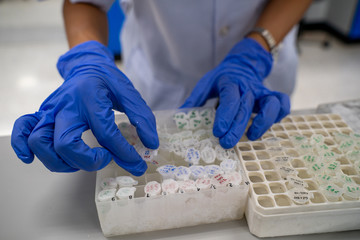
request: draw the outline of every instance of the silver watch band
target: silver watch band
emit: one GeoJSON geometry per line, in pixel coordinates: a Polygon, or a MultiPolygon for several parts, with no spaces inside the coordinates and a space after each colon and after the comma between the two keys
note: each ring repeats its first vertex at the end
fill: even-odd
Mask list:
{"type": "Polygon", "coordinates": [[[270,32],[266,29],[260,27],[256,27],[250,31],[250,33],[253,32],[259,33],[264,39],[269,47],[270,51],[270,52],[273,56],[277,51],[277,47],[276,42],[274,38],[270,32]]]}

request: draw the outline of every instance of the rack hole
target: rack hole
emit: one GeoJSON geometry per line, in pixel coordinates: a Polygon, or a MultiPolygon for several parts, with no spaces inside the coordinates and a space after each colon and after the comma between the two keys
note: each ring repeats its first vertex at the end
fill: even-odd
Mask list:
{"type": "Polygon", "coordinates": [[[286,118],[282,119],[281,123],[292,123],[293,122],[291,118],[289,117],[284,117],[286,118]]]}
{"type": "Polygon", "coordinates": [[[264,182],[264,178],[262,174],[261,173],[251,172],[249,174],[249,178],[252,183],[255,183],[264,182]]]}
{"type": "Polygon", "coordinates": [[[308,185],[308,187],[305,187],[310,191],[317,190],[318,188],[318,186],[315,182],[311,181],[306,181],[306,182],[308,185]]]}
{"type": "Polygon", "coordinates": [[[286,189],[282,184],[278,183],[271,183],[269,184],[271,192],[274,193],[282,193],[286,192],[286,189]]]}
{"type": "Polygon", "coordinates": [[[330,119],[325,115],[318,115],[318,119],[322,121],[327,121],[330,119]]]}
{"type": "Polygon", "coordinates": [[[317,121],[317,119],[313,116],[305,116],[306,121],[317,121]]]}
{"type": "Polygon", "coordinates": [[[293,148],[294,147],[292,143],[290,142],[292,141],[282,141],[281,144],[282,147],[289,148],[293,148]]]}
{"type": "Polygon", "coordinates": [[[300,124],[296,127],[298,127],[298,129],[303,130],[307,130],[311,128],[307,125],[305,124],[300,124]]]}
{"type": "Polygon", "coordinates": [[[293,130],[297,130],[296,126],[292,124],[285,124],[284,126],[286,130],[290,131],[293,130]]]}
{"type": "Polygon", "coordinates": [[[289,197],[285,195],[275,195],[275,201],[278,206],[289,206],[291,205],[291,201],[289,197]]]}
{"type": "Polygon", "coordinates": [[[335,125],[339,128],[347,127],[347,124],[346,123],[341,121],[337,121],[336,123],[335,121],[335,125]]]}
{"type": "Polygon", "coordinates": [[[276,137],[283,139],[288,139],[289,138],[287,134],[285,133],[276,133],[276,137]]]}
{"type": "Polygon", "coordinates": [[[341,117],[340,116],[335,114],[331,114],[329,117],[333,120],[341,120],[341,117]]]}
{"type": "Polygon", "coordinates": [[[353,175],[357,175],[357,174],[356,170],[350,167],[342,167],[341,169],[343,173],[350,176],[353,175]]]}
{"type": "Polygon", "coordinates": [[[252,145],[255,151],[256,150],[265,150],[265,145],[262,143],[253,143],[252,145]]]}
{"type": "Polygon", "coordinates": [[[325,137],[330,136],[324,131],[320,130],[316,130],[315,132],[316,134],[320,134],[325,137]]]}
{"type": "Polygon", "coordinates": [[[335,125],[330,122],[324,122],[322,123],[325,128],[335,128],[335,125]]]}
{"type": "Polygon", "coordinates": [[[298,152],[295,150],[294,150],[290,149],[292,150],[287,150],[286,153],[287,156],[295,157],[299,157],[300,156],[298,152]]]}
{"type": "Polygon", "coordinates": [[[335,145],[335,142],[331,139],[328,138],[324,140],[324,143],[329,146],[331,146],[335,145]]]}
{"type": "Polygon", "coordinates": [[[293,119],[295,122],[303,122],[306,120],[302,117],[298,116],[294,116],[293,119]]]}
{"type": "Polygon", "coordinates": [[[260,203],[260,206],[267,208],[274,207],[274,203],[272,198],[267,196],[260,196],[259,198],[258,196],[258,200],[257,198],[259,205],[260,203]]]}
{"type": "Polygon", "coordinates": [[[268,159],[270,159],[270,156],[267,152],[263,151],[258,151],[260,152],[256,152],[257,158],[261,160],[268,159]]]}
{"type": "Polygon", "coordinates": [[[254,191],[257,195],[261,195],[268,194],[269,192],[266,185],[260,184],[255,184],[257,185],[253,185],[253,189],[254,191]]]}
{"type": "Polygon", "coordinates": [[[284,131],[285,130],[282,126],[278,124],[274,124],[271,129],[273,130],[271,131],[284,131]]]}
{"type": "Polygon", "coordinates": [[[279,181],[280,179],[280,177],[278,173],[273,171],[267,171],[269,172],[265,172],[265,177],[267,180],[268,181],[279,181]]]}
{"type": "Polygon", "coordinates": [[[291,165],[295,168],[301,168],[305,167],[305,165],[303,161],[299,159],[294,159],[291,161],[291,165]]]}
{"type": "Polygon", "coordinates": [[[249,161],[254,160],[257,158],[254,156],[255,155],[249,152],[242,152],[241,154],[242,158],[244,161],[249,161]]]}
{"type": "Polygon", "coordinates": [[[261,161],[260,163],[263,170],[271,170],[275,168],[273,163],[269,161],[261,161]]]}
{"type": "Polygon", "coordinates": [[[242,143],[241,142],[238,146],[239,150],[242,151],[251,151],[251,147],[250,144],[242,143]]]}
{"type": "Polygon", "coordinates": [[[313,192],[313,198],[312,198],[309,200],[313,203],[317,203],[315,204],[320,203],[324,203],[326,201],[324,197],[321,193],[317,192],[313,192]]]}
{"type": "Polygon", "coordinates": [[[313,129],[320,129],[323,127],[318,123],[310,123],[310,127],[313,129]]]}
{"type": "Polygon", "coordinates": [[[256,163],[246,162],[246,163],[245,165],[247,170],[250,171],[258,171],[260,169],[258,164],[256,163]]]}
{"type": "Polygon", "coordinates": [[[307,179],[313,177],[305,170],[298,170],[298,177],[299,177],[303,179],[307,179]]]}

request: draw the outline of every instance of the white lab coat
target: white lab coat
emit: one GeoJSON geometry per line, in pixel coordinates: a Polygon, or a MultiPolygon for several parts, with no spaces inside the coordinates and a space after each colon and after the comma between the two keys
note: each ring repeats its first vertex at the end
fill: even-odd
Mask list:
{"type": "MultiPolygon", "coordinates": [[[[207,72],[211,70],[222,61],[231,48],[245,36],[253,27],[267,1],[261,0],[185,0],[178,1],[159,0],[122,0],[121,5],[126,15],[126,20],[123,26],[121,37],[125,73],[133,83],[148,104],[153,109],[173,109],[179,107],[189,95],[199,79],[207,72]]],[[[265,80],[264,84],[272,90],[281,91],[290,95],[294,89],[296,76],[297,56],[295,44],[296,36],[295,27],[284,39],[276,62],[273,66],[271,73],[265,80]]],[[[91,2],[106,10],[111,6],[112,0],[71,0],[75,2],[91,2]]]]}

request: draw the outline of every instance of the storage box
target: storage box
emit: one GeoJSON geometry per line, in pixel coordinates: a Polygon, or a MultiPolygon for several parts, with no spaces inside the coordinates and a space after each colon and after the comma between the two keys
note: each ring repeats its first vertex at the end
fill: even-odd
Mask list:
{"type": "MultiPolygon", "coordinates": [[[[206,120],[205,116],[196,118],[200,121],[193,121],[187,120],[188,128],[174,119],[174,115],[181,111],[165,111],[155,112],[160,141],[160,147],[157,155],[148,164],[148,169],[144,175],[140,177],[136,177],[132,176],[138,183],[135,187],[136,189],[134,197],[130,199],[120,200],[114,197],[112,201],[101,202],[96,198],[101,190],[100,184],[102,180],[109,177],[114,178],[118,176],[130,176],[130,174],[125,171],[113,162],[103,169],[97,172],[95,200],[99,218],[102,230],[105,236],[121,235],[135,233],[174,228],[241,219],[244,214],[249,188],[246,184],[248,181],[236,154],[232,155],[236,163],[236,171],[242,174],[243,180],[240,185],[235,185],[229,184],[225,186],[199,190],[195,192],[170,194],[147,197],[145,196],[144,187],[148,182],[153,181],[162,182],[162,177],[156,170],[156,168],[165,164],[172,164],[176,166],[189,166],[189,163],[184,161],[184,159],[172,151],[167,151],[164,146],[171,144],[169,137],[180,133],[184,131],[190,131],[193,133],[201,129],[206,130],[207,133],[211,133],[214,109],[209,109],[200,108],[189,110],[181,110],[184,116],[188,116],[192,114],[198,115],[201,113],[213,114],[207,121],[208,125],[201,122],[206,120]]],[[[124,114],[116,115],[116,122],[121,130],[127,135],[128,121],[124,114]]],[[[96,146],[93,139],[92,145],[88,135],[88,143],[93,146],[96,146]]],[[[217,158],[213,164],[219,165],[221,161],[217,158]]],[[[215,138],[212,138],[214,149],[216,144],[215,138]]],[[[200,160],[200,165],[209,165],[200,160]]],[[[131,136],[127,136],[130,142],[132,141],[131,136]]],[[[200,139],[194,139],[196,144],[200,139]]],[[[194,138],[191,134],[189,138],[194,138]]]]}

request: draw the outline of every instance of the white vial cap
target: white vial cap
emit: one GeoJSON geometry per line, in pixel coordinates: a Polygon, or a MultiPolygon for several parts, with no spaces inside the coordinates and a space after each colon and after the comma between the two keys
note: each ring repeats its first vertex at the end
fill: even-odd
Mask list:
{"type": "Polygon", "coordinates": [[[100,186],[102,189],[117,188],[118,183],[117,182],[114,178],[105,178],[101,180],[100,185],[100,186]]]}
{"type": "Polygon", "coordinates": [[[121,200],[124,199],[130,199],[134,198],[134,194],[136,190],[136,188],[134,187],[124,187],[122,188],[121,188],[117,191],[116,196],[117,198],[121,200]]]}
{"type": "Polygon", "coordinates": [[[191,173],[192,178],[196,180],[196,179],[201,178],[207,176],[207,174],[204,167],[202,166],[196,165],[194,165],[190,167],[191,173]]]}
{"type": "Polygon", "coordinates": [[[241,184],[243,180],[242,175],[238,172],[232,172],[227,174],[227,179],[228,177],[229,183],[230,183],[234,186],[237,186],[241,184]]]}
{"type": "Polygon", "coordinates": [[[98,197],[97,196],[98,201],[102,202],[106,201],[115,200],[115,197],[116,189],[112,188],[113,189],[105,189],[99,192],[98,197]]]}
{"type": "Polygon", "coordinates": [[[161,187],[160,183],[159,183],[156,181],[152,181],[150,182],[149,182],[145,185],[144,190],[145,193],[147,197],[155,196],[160,195],[161,191],[161,187]]]}
{"type": "Polygon", "coordinates": [[[223,172],[220,166],[216,165],[207,165],[206,167],[205,165],[205,170],[209,177],[212,177],[220,173],[224,173],[223,172]]]}
{"type": "Polygon", "coordinates": [[[178,180],[183,180],[181,181],[187,180],[189,179],[191,174],[191,170],[188,167],[180,166],[178,167],[174,170],[175,179],[176,178],[178,180]]]}
{"type": "Polygon", "coordinates": [[[172,194],[176,193],[178,191],[179,187],[179,186],[178,182],[172,179],[166,179],[166,181],[165,179],[161,185],[163,193],[163,195],[172,194]]]}
{"type": "Polygon", "coordinates": [[[200,152],[194,148],[193,147],[188,149],[187,150],[185,156],[185,161],[190,163],[191,164],[198,164],[200,160],[200,152]]]}
{"type": "Polygon", "coordinates": [[[205,178],[201,178],[197,179],[195,183],[197,188],[201,189],[199,190],[204,189],[210,189],[211,185],[211,179],[208,177],[203,177],[205,178]]]}
{"type": "Polygon", "coordinates": [[[221,173],[214,175],[211,179],[211,183],[216,187],[221,187],[225,186],[230,183],[229,180],[228,176],[226,174],[221,173]]]}
{"type": "Polygon", "coordinates": [[[235,161],[231,159],[224,159],[220,164],[220,166],[225,173],[233,172],[235,171],[237,166],[236,161],[235,161]]]}
{"type": "Polygon", "coordinates": [[[164,165],[160,167],[158,167],[156,171],[159,172],[159,173],[163,178],[164,179],[174,178],[174,171],[176,168],[176,166],[172,165],[164,165]]]}
{"type": "Polygon", "coordinates": [[[179,192],[182,193],[196,192],[197,191],[197,187],[196,186],[195,181],[191,180],[187,180],[183,181],[179,181],[178,183],[179,185],[179,192]]]}
{"type": "Polygon", "coordinates": [[[309,202],[310,198],[313,198],[312,193],[311,193],[307,190],[303,188],[294,188],[289,190],[289,195],[292,200],[297,204],[301,205],[305,204],[309,202]]]}
{"type": "Polygon", "coordinates": [[[134,186],[138,184],[138,181],[134,180],[132,177],[128,176],[118,176],[120,177],[116,177],[116,180],[120,187],[130,187],[134,186]]]}
{"type": "Polygon", "coordinates": [[[201,159],[206,163],[211,164],[209,163],[214,163],[216,158],[216,153],[214,149],[210,147],[206,147],[201,150],[201,159]]]}

